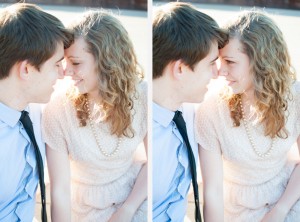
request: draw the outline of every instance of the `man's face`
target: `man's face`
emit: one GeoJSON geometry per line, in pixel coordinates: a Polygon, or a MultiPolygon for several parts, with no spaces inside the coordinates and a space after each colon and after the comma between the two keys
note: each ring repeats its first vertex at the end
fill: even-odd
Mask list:
{"type": "Polygon", "coordinates": [[[57,45],[56,50],[52,57],[51,57],[41,65],[40,69],[38,70],[34,67],[29,65],[27,69],[30,74],[30,87],[27,92],[30,97],[28,102],[41,103],[47,103],[50,99],[51,95],[54,90],[54,86],[58,78],[63,78],[62,60],[64,56],[64,48],[62,42],[57,45]]]}
{"type": "Polygon", "coordinates": [[[200,61],[195,65],[193,70],[186,66],[184,66],[183,70],[185,73],[185,78],[181,85],[183,96],[184,94],[183,102],[198,103],[202,101],[207,90],[207,86],[212,78],[217,78],[218,71],[217,68],[216,61],[218,57],[218,47],[217,42],[211,45],[211,49],[207,56],[200,61]]]}

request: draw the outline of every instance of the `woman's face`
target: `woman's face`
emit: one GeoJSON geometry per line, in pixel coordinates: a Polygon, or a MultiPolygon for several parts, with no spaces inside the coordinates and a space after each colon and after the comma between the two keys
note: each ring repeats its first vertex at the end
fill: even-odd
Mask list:
{"type": "Polygon", "coordinates": [[[224,76],[226,80],[228,85],[232,90],[234,94],[253,92],[254,87],[251,73],[249,57],[244,53],[243,47],[241,43],[237,38],[229,39],[229,43],[225,47],[220,50],[219,54],[221,65],[220,63],[219,74],[220,76],[224,76]]]}
{"type": "Polygon", "coordinates": [[[82,37],[75,39],[74,43],[67,49],[65,51],[65,58],[66,64],[64,72],[66,76],[71,76],[74,82],[74,86],[78,89],[81,94],[87,93],[92,94],[98,93],[98,74],[94,57],[88,50],[88,46],[85,40],[82,37]]]}

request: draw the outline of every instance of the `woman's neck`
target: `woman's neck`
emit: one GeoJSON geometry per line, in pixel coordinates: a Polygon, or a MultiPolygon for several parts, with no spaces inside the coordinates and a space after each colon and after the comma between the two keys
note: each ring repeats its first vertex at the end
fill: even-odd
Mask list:
{"type": "Polygon", "coordinates": [[[245,116],[248,120],[252,120],[256,119],[257,115],[256,111],[257,111],[255,106],[256,100],[255,95],[254,97],[254,92],[243,92],[241,96],[242,103],[245,114],[245,116]]]}
{"type": "Polygon", "coordinates": [[[241,94],[242,96],[242,98],[243,104],[251,106],[255,106],[256,100],[254,93],[254,90],[248,90],[246,91],[241,94]]]}
{"type": "Polygon", "coordinates": [[[90,92],[88,93],[88,97],[90,101],[97,104],[101,104],[102,100],[101,96],[99,95],[98,91],[96,92],[90,92]]]}

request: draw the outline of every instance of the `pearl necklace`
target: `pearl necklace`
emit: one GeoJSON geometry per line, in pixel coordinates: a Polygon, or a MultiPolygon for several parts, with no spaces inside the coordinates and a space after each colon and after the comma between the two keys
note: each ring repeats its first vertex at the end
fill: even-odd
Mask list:
{"type": "Polygon", "coordinates": [[[260,158],[265,158],[269,156],[273,150],[274,140],[275,140],[273,137],[270,148],[264,153],[262,153],[259,151],[257,149],[255,145],[252,137],[250,133],[248,122],[245,117],[244,109],[243,108],[242,102],[241,98],[239,102],[242,114],[242,117],[243,121],[247,136],[253,149],[253,150],[257,156],[262,157],[260,158]]]}
{"type": "Polygon", "coordinates": [[[122,139],[120,138],[122,137],[118,137],[118,142],[116,148],[110,153],[108,153],[104,150],[102,148],[99,141],[100,141],[96,132],[94,124],[94,121],[91,114],[90,109],[89,102],[87,97],[85,97],[86,102],[87,106],[87,109],[89,121],[91,128],[93,134],[96,141],[98,147],[100,151],[103,155],[107,157],[111,157],[115,155],[119,150],[120,144],[122,139]]]}

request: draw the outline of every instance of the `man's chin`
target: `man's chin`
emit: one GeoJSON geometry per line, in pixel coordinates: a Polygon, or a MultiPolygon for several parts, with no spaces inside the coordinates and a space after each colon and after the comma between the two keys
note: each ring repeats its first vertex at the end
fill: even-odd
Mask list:
{"type": "Polygon", "coordinates": [[[204,98],[204,97],[202,94],[201,96],[191,99],[188,101],[186,102],[189,103],[199,103],[203,102],[204,98]]]}
{"type": "Polygon", "coordinates": [[[49,102],[51,100],[51,96],[52,94],[49,96],[41,98],[35,102],[32,103],[38,103],[45,104],[49,102]]]}

